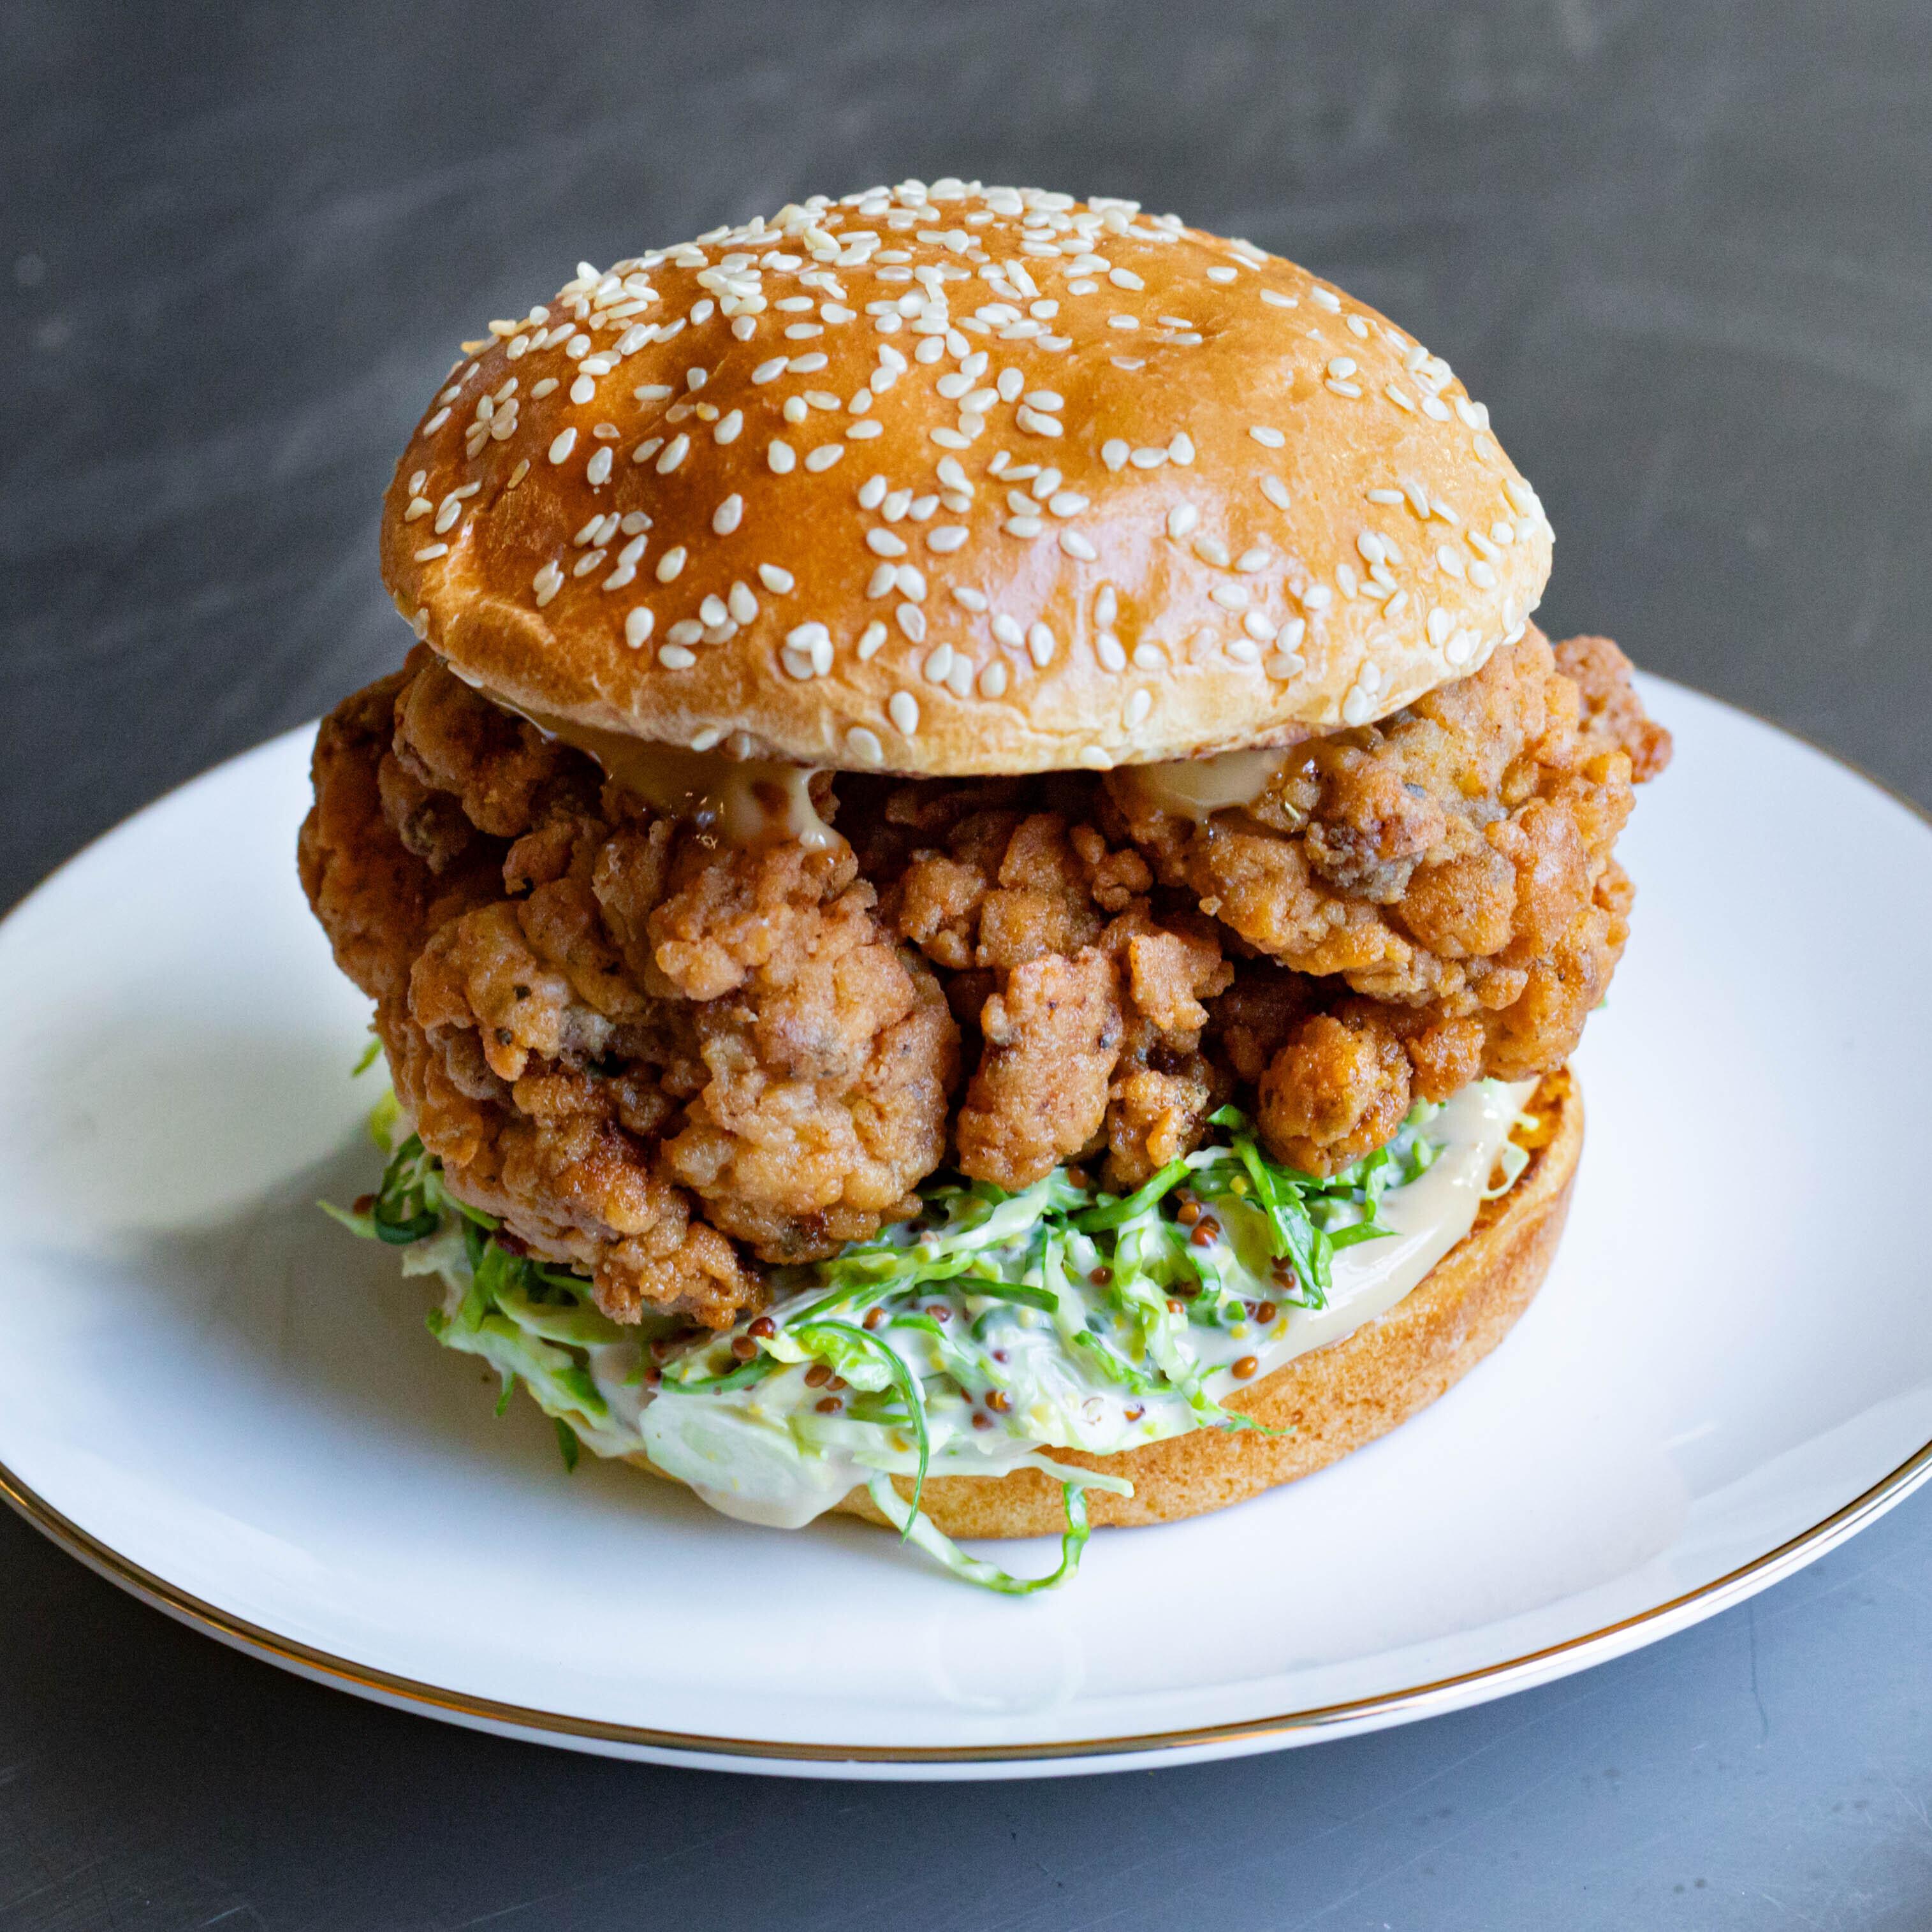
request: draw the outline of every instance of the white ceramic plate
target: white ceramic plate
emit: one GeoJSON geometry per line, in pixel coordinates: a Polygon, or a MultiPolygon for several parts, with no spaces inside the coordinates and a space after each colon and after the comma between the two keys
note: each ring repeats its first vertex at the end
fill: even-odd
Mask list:
{"type": "Polygon", "coordinates": [[[483,1372],[423,1334],[424,1289],[314,1208],[367,1187],[378,1164],[358,1126],[372,1094],[347,1076],[364,1040],[364,1002],[336,973],[295,880],[292,841],[306,802],[307,731],[282,738],[186,787],[88,850],[0,926],[0,1007],[10,1018],[0,1118],[0,1492],[115,1582],[220,1637],[326,1682],[479,1727],[642,1759],[810,1774],[968,1777],[1118,1767],[1252,1752],[1452,1708],[1571,1671],[1680,1629],[1815,1557],[1932,1473],[1932,1326],[1911,1172],[1932,1078],[1932,1037],[1899,978],[1932,956],[1932,827],[1839,764],[1714,701],[1652,680],[1646,695],[1678,736],[1676,764],[1642,797],[1624,850],[1640,889],[1634,944],[1580,1060],[1590,1126],[1568,1238],[1542,1294],[1499,1352],[1420,1418],[1323,1474],[1226,1514],[1164,1528],[1100,1534],[1070,1590],[1023,1603],[980,1595],[857,1522],[789,1534],[738,1526],[622,1467],[562,1470],[549,1424],[523,1400],[498,1422],[483,1372]]]}

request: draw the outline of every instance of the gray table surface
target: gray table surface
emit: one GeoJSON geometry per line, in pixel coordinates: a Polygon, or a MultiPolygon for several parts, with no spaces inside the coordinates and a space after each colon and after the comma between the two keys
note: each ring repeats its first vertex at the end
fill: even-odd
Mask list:
{"type": "MultiPolygon", "coordinates": [[[[1642,662],[1781,720],[1931,801],[1927,634],[1932,572],[1932,12],[1915,0],[1542,0],[1503,4],[794,4],[134,6],[0,4],[0,905],[125,812],[388,668],[406,642],[374,576],[376,502],[396,450],[458,338],[553,288],[580,254],[599,262],[823,189],[944,172],[1132,196],[1301,259],[1401,319],[1457,365],[1545,497],[1562,538],[1545,622],[1616,634],[1642,662]]],[[[1932,1923],[1932,1496],[1921,1496],[1805,1573],[1685,1635],[1564,1682],[1458,1716],[1265,1760],[1099,1780],[941,1788],[754,1780],[618,1765],[490,1740],[364,1706],[224,1651],[119,1595],[0,1511],[0,1926],[31,1932],[198,1927],[1054,1928],[1922,1928],[1932,1923]]]]}

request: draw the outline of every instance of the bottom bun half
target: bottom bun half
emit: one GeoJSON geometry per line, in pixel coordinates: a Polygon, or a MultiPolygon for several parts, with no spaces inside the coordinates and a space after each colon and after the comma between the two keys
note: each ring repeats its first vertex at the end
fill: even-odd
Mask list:
{"type": "MultiPolygon", "coordinates": [[[[1131,1498],[1089,1490],[1089,1517],[1096,1526],[1141,1526],[1174,1521],[1226,1508],[1320,1469],[1400,1425],[1444,1393],[1497,1346],[1528,1306],[1550,1269],[1564,1227],[1583,1140],[1583,1108],[1574,1079],[1567,1069],[1546,1078],[1529,1105],[1537,1127],[1514,1136],[1532,1152],[1530,1162],[1508,1193],[1484,1206],[1472,1231],[1398,1304],[1336,1343],[1295,1358],[1224,1404],[1280,1434],[1205,1429],[1105,1457],[1056,1448],[1056,1462],[1128,1478],[1135,1486],[1131,1498]]],[[[939,1529],[956,1540],[1058,1535],[1066,1524],[1061,1484],[1040,1471],[1024,1468],[998,1477],[937,1477],[925,1484],[920,1507],[939,1529]]],[[[886,1520],[862,1487],[853,1490],[834,1509],[884,1526],[886,1520]]],[[[912,1480],[899,1476],[895,1485],[909,1499],[912,1480]]]]}

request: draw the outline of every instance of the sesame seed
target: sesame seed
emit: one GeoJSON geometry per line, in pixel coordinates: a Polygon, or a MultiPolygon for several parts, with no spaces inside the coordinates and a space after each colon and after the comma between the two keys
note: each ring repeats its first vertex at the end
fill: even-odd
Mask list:
{"type": "Polygon", "coordinates": [[[564,580],[562,571],[554,561],[545,564],[537,571],[532,580],[538,608],[545,608],[561,588],[564,580]]]}
{"type": "Polygon", "coordinates": [[[1234,568],[1245,574],[1255,574],[1264,568],[1270,560],[1270,553],[1264,547],[1255,546],[1243,552],[1235,562],[1234,568]]]}
{"type": "Polygon", "coordinates": [[[977,686],[982,695],[989,698],[998,698],[1004,694],[1008,686],[1009,674],[1006,665],[1000,660],[993,659],[980,671],[977,686]]]}
{"type": "Polygon", "coordinates": [[[928,548],[936,553],[944,554],[956,551],[965,544],[970,534],[968,529],[964,526],[947,525],[935,526],[928,532],[926,540],[928,548]]]}
{"type": "Polygon", "coordinates": [[[1246,608],[1250,602],[1249,594],[1245,587],[1236,584],[1216,584],[1209,592],[1211,599],[1226,609],[1238,611],[1246,608]]]}
{"type": "Polygon", "coordinates": [[[1355,539],[1356,549],[1365,561],[1372,564],[1385,562],[1388,556],[1387,547],[1383,540],[1376,532],[1366,530],[1358,532],[1355,539]]]}
{"type": "Polygon", "coordinates": [[[1498,579],[1494,568],[1487,562],[1479,560],[1469,563],[1467,573],[1470,581],[1482,589],[1492,590],[1496,586],[1498,579]]]}
{"type": "Polygon", "coordinates": [[[1340,313],[1342,305],[1340,298],[1329,289],[1318,286],[1310,290],[1310,298],[1319,306],[1331,313],[1340,313]]]}
{"type": "Polygon", "coordinates": [[[1026,634],[1026,647],[1035,665],[1043,668],[1052,660],[1056,648],[1056,640],[1051,628],[1043,622],[1036,621],[1029,627],[1026,634]]]}
{"type": "Polygon", "coordinates": [[[993,616],[991,628],[995,640],[1010,647],[1020,647],[1024,642],[1024,633],[1016,620],[1003,612],[993,616]]]}
{"type": "Polygon", "coordinates": [[[929,682],[945,682],[954,668],[955,654],[950,644],[940,643],[928,657],[922,668],[922,675],[929,682]]]}
{"type": "Polygon", "coordinates": [[[685,546],[676,546],[665,553],[656,567],[656,577],[660,583],[668,583],[675,580],[682,571],[686,560],[687,553],[685,546]]]}
{"type": "Polygon", "coordinates": [[[659,455],[655,466],[656,472],[661,475],[670,473],[681,464],[690,447],[689,438],[686,434],[679,433],[659,455]]]}
{"type": "Polygon", "coordinates": [[[1150,446],[1136,448],[1132,451],[1130,460],[1134,467],[1143,469],[1154,469],[1162,466],[1168,461],[1168,453],[1164,447],[1150,446]]]}
{"type": "Polygon", "coordinates": [[[910,692],[901,691],[894,693],[888,704],[888,713],[894,726],[908,739],[916,734],[920,721],[920,709],[916,700],[910,692]]]}
{"type": "Polygon", "coordinates": [[[796,462],[796,452],[783,439],[774,438],[767,445],[767,461],[770,470],[775,474],[784,475],[791,472],[796,462]]]}
{"type": "Polygon", "coordinates": [[[1006,532],[1018,538],[1030,539],[1039,537],[1045,526],[1039,518],[1024,515],[1014,515],[1007,518],[1002,526],[1006,532]]]}
{"type": "Polygon", "coordinates": [[[600,487],[609,479],[613,460],[612,452],[608,446],[594,451],[586,466],[586,480],[594,487],[600,487]]]}
{"type": "Polygon", "coordinates": [[[1258,480],[1261,491],[1268,500],[1278,508],[1286,511],[1292,506],[1292,497],[1287,486],[1280,476],[1271,472],[1264,474],[1258,480]]]}
{"type": "Polygon", "coordinates": [[[1085,768],[1102,771],[1112,769],[1114,761],[1107,752],[1100,746],[1090,745],[1082,748],[1079,755],[1079,762],[1085,768]]]}
{"type": "Polygon", "coordinates": [[[693,619],[684,619],[672,623],[667,633],[668,641],[674,646],[681,646],[698,643],[703,639],[706,627],[704,622],[693,619]]]}
{"type": "Polygon", "coordinates": [[[1143,688],[1135,690],[1130,695],[1126,709],[1126,720],[1129,728],[1136,728],[1145,722],[1153,707],[1153,694],[1148,690],[1143,688]]]}
{"type": "Polygon", "coordinates": [[[1304,591],[1298,593],[1299,601],[1306,610],[1319,612],[1329,608],[1333,602],[1333,591],[1324,584],[1318,582],[1310,584],[1304,591]]]}
{"type": "Polygon", "coordinates": [[[876,765],[883,763],[884,754],[883,746],[876,734],[866,726],[855,725],[848,728],[845,736],[845,742],[849,751],[866,764],[876,765]]]}
{"type": "Polygon", "coordinates": [[[1108,631],[1101,631],[1096,635],[1095,644],[1096,654],[1102,668],[1111,672],[1118,673],[1124,670],[1127,662],[1125,651],[1118,636],[1108,631]]]}
{"type": "Polygon", "coordinates": [[[795,580],[793,574],[781,567],[766,563],[760,563],[758,567],[758,574],[765,587],[776,594],[787,594],[794,589],[795,580]]]}
{"type": "Polygon", "coordinates": [[[1229,566],[1230,555],[1225,544],[1217,539],[1208,536],[1198,536],[1192,545],[1197,554],[1204,561],[1217,568],[1226,568],[1229,566]]]}
{"type": "Polygon", "coordinates": [[[737,529],[742,520],[744,506],[742,495],[734,492],[722,501],[714,512],[712,520],[712,528],[716,534],[729,535],[737,529]]]}
{"type": "Polygon", "coordinates": [[[926,634],[926,620],[923,612],[918,604],[908,602],[897,605],[894,615],[900,628],[908,639],[916,644],[922,642],[926,634]]]}
{"type": "Polygon", "coordinates": [[[1324,386],[1334,394],[1352,399],[1359,399],[1364,392],[1360,386],[1348,381],[1329,377],[1324,378],[1324,386]]]}
{"type": "Polygon", "coordinates": [[[1060,548],[1064,554],[1078,560],[1089,562],[1098,561],[1098,552],[1090,542],[1076,530],[1066,529],[1059,532],[1058,542],[1060,548]]]}
{"type": "MultiPolygon", "coordinates": [[[[1132,655],[1132,661],[1137,668],[1150,671],[1165,670],[1167,668],[1166,660],[1158,645],[1144,641],[1136,645],[1132,655]]],[[[1213,633],[1204,632],[1202,636],[1211,638],[1213,633]]]]}
{"type": "Polygon", "coordinates": [[[560,465],[568,458],[576,443],[578,432],[574,425],[566,428],[557,434],[550,444],[548,453],[549,461],[554,465],[560,465]]]}
{"type": "Polygon", "coordinates": [[[1238,272],[1232,268],[1219,266],[1209,267],[1204,272],[1210,280],[1222,284],[1232,282],[1237,279],[1238,272]]]}
{"type": "Polygon", "coordinates": [[[764,385],[775,380],[786,370],[787,358],[782,356],[767,360],[758,364],[752,371],[751,380],[754,385],[764,385]]]}
{"type": "Polygon", "coordinates": [[[1400,490],[1378,488],[1368,489],[1364,494],[1366,500],[1382,506],[1399,506],[1405,501],[1403,494],[1400,490]]]}
{"type": "Polygon", "coordinates": [[[446,424],[450,418],[451,411],[447,406],[440,410],[424,422],[420,434],[424,436],[433,435],[446,424]]]}
{"type": "Polygon", "coordinates": [[[1366,339],[1370,333],[1368,324],[1364,317],[1358,314],[1351,314],[1347,319],[1346,325],[1351,332],[1360,338],[1366,339]]]}
{"type": "Polygon", "coordinates": [[[866,419],[851,424],[845,431],[849,440],[865,440],[883,434],[884,425],[875,419],[866,419]]]}
{"type": "Polygon", "coordinates": [[[1436,552],[1436,560],[1441,569],[1452,577],[1460,578],[1465,574],[1465,566],[1461,554],[1449,544],[1439,546],[1436,552]]]}
{"type": "Polygon", "coordinates": [[[1263,303],[1283,308],[1292,308],[1298,306],[1298,298],[1272,289],[1264,287],[1258,291],[1263,303]]]}
{"type": "Polygon", "coordinates": [[[889,634],[886,626],[881,621],[874,620],[868,625],[860,637],[856,648],[856,655],[861,662],[869,662],[886,640],[889,634]]]}
{"type": "Polygon", "coordinates": [[[1126,466],[1131,454],[1130,446],[1121,439],[1114,438],[1103,442],[1100,452],[1103,463],[1110,471],[1118,472],[1126,466]]]}
{"type": "Polygon", "coordinates": [[[922,603],[927,594],[927,582],[923,574],[914,565],[903,563],[898,566],[895,571],[895,578],[898,586],[904,595],[915,602],[922,603]]]}
{"type": "Polygon", "coordinates": [[[632,649],[640,648],[650,638],[655,625],[655,613],[648,607],[640,605],[632,608],[626,615],[624,628],[626,641],[632,649]]]}
{"type": "Polygon", "coordinates": [[[742,580],[734,580],[728,596],[727,606],[730,618],[740,625],[748,625],[758,616],[759,608],[755,597],[742,580]]]}
{"type": "Polygon", "coordinates": [[[891,594],[897,583],[897,568],[892,562],[884,562],[878,566],[872,573],[866,593],[868,600],[876,600],[891,594]]]}
{"type": "Polygon", "coordinates": [[[1253,440],[1267,447],[1278,448],[1284,446],[1286,440],[1285,434],[1278,429],[1269,426],[1257,424],[1250,426],[1248,433],[1253,440]]]}
{"type": "Polygon", "coordinates": [[[1450,419],[1451,412],[1448,405],[1443,403],[1439,397],[1430,394],[1423,398],[1421,406],[1424,413],[1435,421],[1448,421],[1450,419]]]}
{"type": "Polygon", "coordinates": [[[949,586],[950,593],[956,602],[968,610],[977,614],[983,614],[988,608],[988,600],[983,592],[974,587],[954,584],[949,586]]]}
{"type": "Polygon", "coordinates": [[[895,558],[902,557],[907,554],[908,546],[903,539],[889,530],[876,527],[868,531],[866,539],[867,547],[877,556],[895,558]]]}
{"type": "Polygon", "coordinates": [[[1167,447],[1169,460],[1177,464],[1184,466],[1192,465],[1196,452],[1192,439],[1184,431],[1176,434],[1167,447]]]}
{"type": "Polygon", "coordinates": [[[844,452],[843,446],[836,442],[818,446],[810,452],[805,458],[805,466],[808,471],[818,472],[830,468],[842,458],[844,452]]]}
{"type": "Polygon", "coordinates": [[[693,652],[684,646],[668,644],[661,646],[657,654],[657,661],[661,666],[669,670],[676,670],[690,668],[698,662],[693,652]]]}
{"type": "Polygon", "coordinates": [[[572,382],[569,392],[569,400],[574,404],[582,404],[591,400],[596,392],[596,384],[589,374],[580,374],[572,382]]]}
{"type": "Polygon", "coordinates": [[[422,547],[413,553],[414,560],[420,562],[434,560],[448,554],[449,547],[446,543],[436,542],[422,547]]]}

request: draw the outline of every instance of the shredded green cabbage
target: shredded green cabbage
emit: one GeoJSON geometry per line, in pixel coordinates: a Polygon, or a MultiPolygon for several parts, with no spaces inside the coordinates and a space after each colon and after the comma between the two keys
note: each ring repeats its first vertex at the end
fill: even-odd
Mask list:
{"type": "Polygon", "coordinates": [[[446,1292],[427,1324],[439,1342],[486,1360],[501,1377],[504,1402],[519,1382],[555,1423],[567,1466],[584,1446],[602,1457],[644,1454],[719,1502],[802,1498],[800,1520],[862,1485],[902,1537],[961,1578],[1006,1594],[1052,1588],[1076,1574],[1088,1535],[1087,1490],[1132,1494],[1130,1483],[1052,1461],[1054,1448],[1103,1454],[1197,1429],[1256,1426],[1218,1402],[1208,1385],[1231,1345],[1280,1319],[1270,1306],[1324,1306],[1336,1252],[1390,1232],[1378,1213],[1384,1196],[1425,1172],[1439,1149],[1421,1130],[1437,1108],[1418,1106],[1391,1144],[1329,1179],[1309,1176],[1268,1159],[1245,1114],[1228,1107],[1213,1117],[1217,1138],[1122,1197],[1078,1184],[1066,1168],[1016,1194],[949,1176],[928,1184],[918,1216],[813,1266],[779,1270],[771,1305],[728,1333],[694,1336],[663,1317],[620,1328],[595,1308],[589,1278],[520,1253],[493,1218],[454,1199],[415,1133],[401,1138],[393,1098],[379,1106],[371,1132],[390,1155],[378,1189],[352,1210],[327,1210],[357,1234],[400,1247],[406,1272],[439,1276],[446,1292]],[[1066,1520],[1060,1565],[1048,1576],[1021,1580],[957,1548],[920,1507],[930,1473],[1000,1474],[1018,1467],[1037,1467],[1063,1484],[1066,1520]]]}

